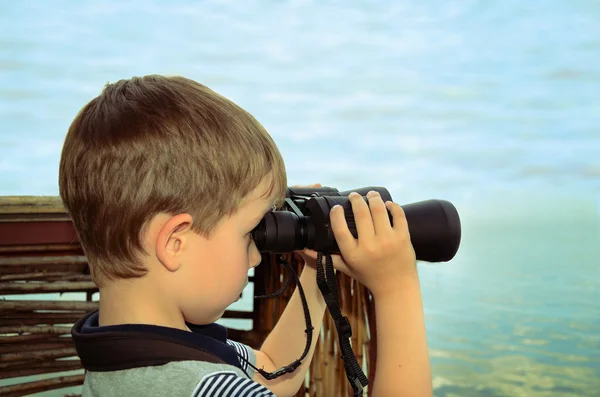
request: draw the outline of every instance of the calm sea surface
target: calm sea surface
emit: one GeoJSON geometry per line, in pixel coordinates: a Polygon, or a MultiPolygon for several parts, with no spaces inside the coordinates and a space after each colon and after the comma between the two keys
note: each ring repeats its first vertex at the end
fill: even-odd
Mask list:
{"type": "MultiPolygon", "coordinates": [[[[90,3],[69,0],[4,2],[0,9],[0,195],[57,195],[57,165],[64,135],[76,112],[108,82],[148,73],[181,74],[202,82],[248,109],[272,134],[285,157],[291,184],[320,183],[345,190],[370,185],[386,186],[399,204],[436,197],[450,200],[458,207],[463,223],[463,242],[457,257],[448,264],[420,264],[436,397],[513,396],[600,396],[600,2],[586,0],[426,1],[377,2],[305,1],[107,1],[90,3]]],[[[247,308],[248,300],[235,304],[247,308]]]]}

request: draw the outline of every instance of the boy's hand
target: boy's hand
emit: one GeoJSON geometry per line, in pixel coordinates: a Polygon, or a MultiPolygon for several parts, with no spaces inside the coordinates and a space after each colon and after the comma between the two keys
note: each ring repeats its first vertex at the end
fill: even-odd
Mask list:
{"type": "MultiPolygon", "coordinates": [[[[306,265],[316,268],[317,252],[313,250],[309,249],[305,249],[300,251],[296,251],[303,259],[306,265]]],[[[338,265],[343,266],[344,264],[342,259],[340,255],[335,255],[335,253],[332,257],[334,268],[338,268],[338,265]]],[[[291,187],[308,188],[306,187],[319,188],[323,186],[320,184],[314,184],[310,185],[296,185],[291,187]]]]}
{"type": "Polygon", "coordinates": [[[415,253],[411,243],[408,227],[404,212],[399,205],[391,202],[384,203],[379,193],[372,191],[367,195],[369,206],[358,193],[352,193],[349,197],[356,223],[358,239],[354,238],[347,225],[343,208],[338,205],[334,206],[330,213],[331,226],[342,255],[343,261],[336,264],[337,269],[363,284],[377,297],[397,290],[399,284],[408,277],[412,278],[417,276],[415,253]],[[387,209],[392,213],[394,226],[390,224],[387,209]]]}
{"type": "MultiPolygon", "coordinates": [[[[301,256],[304,260],[305,264],[316,269],[317,266],[316,263],[318,252],[310,249],[305,249],[302,251],[297,251],[301,256]]],[[[331,254],[332,261],[334,269],[346,268],[348,266],[344,262],[341,255],[337,254],[331,254]]],[[[325,259],[323,259],[323,264],[325,263],[325,259]]]]}

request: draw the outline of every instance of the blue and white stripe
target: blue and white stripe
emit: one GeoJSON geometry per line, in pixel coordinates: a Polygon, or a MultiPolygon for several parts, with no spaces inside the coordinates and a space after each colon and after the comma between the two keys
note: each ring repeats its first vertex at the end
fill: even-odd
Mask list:
{"type": "Polygon", "coordinates": [[[266,387],[249,379],[238,376],[236,373],[229,371],[223,371],[214,373],[203,378],[192,393],[192,397],[277,397],[272,393],[266,387]]]}
{"type": "Polygon", "coordinates": [[[241,369],[245,372],[248,372],[249,367],[248,362],[250,360],[249,355],[248,347],[245,345],[231,340],[227,340],[227,342],[230,346],[234,347],[237,353],[240,357],[239,360],[241,365],[241,369]]]}

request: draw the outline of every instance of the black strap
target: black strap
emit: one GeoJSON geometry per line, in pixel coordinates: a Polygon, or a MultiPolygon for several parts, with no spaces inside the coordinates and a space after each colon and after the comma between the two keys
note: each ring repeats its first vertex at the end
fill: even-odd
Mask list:
{"type": "Polygon", "coordinates": [[[102,372],[107,371],[115,371],[142,367],[163,365],[173,361],[185,361],[189,360],[228,364],[216,355],[176,339],[139,332],[112,332],[100,338],[80,338],[75,345],[83,366],[86,370],[102,372]]]}
{"type": "Polygon", "coordinates": [[[302,361],[309,353],[312,342],[314,327],[313,327],[304,291],[298,276],[289,263],[284,262],[280,256],[279,259],[279,264],[288,270],[288,274],[284,285],[276,292],[268,295],[256,296],[256,298],[272,298],[278,296],[288,287],[290,274],[294,277],[294,280],[298,287],[303,307],[306,325],[305,333],[307,338],[305,348],[300,358],[285,366],[273,372],[268,372],[251,364],[248,360],[240,355],[238,355],[240,359],[244,360],[249,366],[253,368],[267,380],[272,380],[285,374],[294,372],[302,363],[302,361]]]}
{"type": "Polygon", "coordinates": [[[338,335],[341,352],[341,357],[344,362],[345,370],[347,378],[353,388],[355,396],[362,396],[363,388],[368,385],[368,379],[365,375],[355,356],[350,343],[350,339],[352,335],[352,331],[350,323],[347,317],[342,315],[339,301],[337,293],[337,286],[336,277],[334,273],[332,259],[330,254],[326,254],[325,272],[322,265],[323,253],[319,252],[317,259],[317,284],[323,296],[329,311],[334,321],[338,335]]]}
{"type": "MultiPolygon", "coordinates": [[[[319,252],[317,258],[317,284],[323,296],[335,324],[338,335],[341,352],[341,357],[344,362],[346,375],[354,391],[354,396],[363,396],[363,389],[369,382],[357,360],[351,347],[350,340],[352,333],[351,325],[347,317],[342,315],[337,292],[337,284],[334,272],[332,259],[330,254],[325,254],[326,260],[325,266],[323,266],[323,253],[319,252]]],[[[293,276],[299,290],[303,306],[306,325],[307,342],[303,353],[300,358],[274,372],[268,372],[254,366],[246,359],[240,356],[238,357],[245,361],[266,379],[271,380],[288,373],[292,373],[301,365],[301,361],[305,358],[309,351],[312,343],[313,328],[305,295],[298,276],[291,266],[279,257],[278,263],[288,270],[287,278],[282,288],[274,293],[256,297],[260,298],[272,298],[281,294],[289,284],[289,276],[293,276]]]]}

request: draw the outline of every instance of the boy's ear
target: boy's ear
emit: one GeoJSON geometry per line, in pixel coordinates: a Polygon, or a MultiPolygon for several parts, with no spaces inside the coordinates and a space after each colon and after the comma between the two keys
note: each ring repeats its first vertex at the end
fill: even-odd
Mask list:
{"type": "Polygon", "coordinates": [[[157,236],[156,247],[156,255],[160,262],[170,271],[176,271],[181,265],[183,248],[184,249],[189,241],[189,233],[194,231],[191,230],[193,219],[190,214],[179,214],[170,218],[160,229],[157,236]]]}

